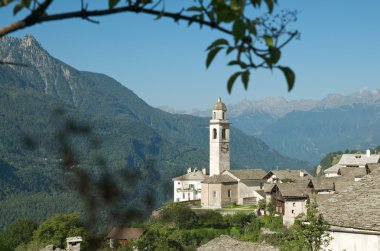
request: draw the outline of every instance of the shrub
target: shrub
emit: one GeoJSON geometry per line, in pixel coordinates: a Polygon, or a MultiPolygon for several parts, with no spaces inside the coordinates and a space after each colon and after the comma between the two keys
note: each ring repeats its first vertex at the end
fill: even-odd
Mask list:
{"type": "Polygon", "coordinates": [[[197,222],[197,216],[186,204],[170,202],[166,204],[165,205],[161,211],[159,216],[158,219],[162,224],[179,228],[187,228],[195,226],[197,222]]]}
{"type": "Polygon", "coordinates": [[[211,210],[207,210],[207,211],[198,215],[198,223],[200,226],[207,227],[212,227],[219,228],[224,226],[224,221],[223,216],[219,213],[211,210]]]}

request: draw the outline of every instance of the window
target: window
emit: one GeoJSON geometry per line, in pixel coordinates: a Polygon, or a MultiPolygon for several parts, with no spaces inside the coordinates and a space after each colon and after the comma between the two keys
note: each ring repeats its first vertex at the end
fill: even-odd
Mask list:
{"type": "Polygon", "coordinates": [[[217,192],[215,191],[213,191],[213,197],[216,197],[217,196],[217,192]]]}
{"type": "Polygon", "coordinates": [[[225,112],[222,112],[222,118],[224,121],[225,117],[225,112]]]}
{"type": "Polygon", "coordinates": [[[228,198],[231,198],[232,194],[232,192],[229,188],[228,193],[228,198]]]}
{"type": "Polygon", "coordinates": [[[177,198],[177,202],[181,201],[180,200],[180,198],[177,198]]]}
{"type": "Polygon", "coordinates": [[[185,193],[183,191],[183,195],[182,198],[185,199],[185,193]]]}
{"type": "Polygon", "coordinates": [[[226,129],[222,129],[222,139],[226,139],[226,129]]]}
{"type": "Polygon", "coordinates": [[[216,119],[216,113],[214,111],[213,115],[213,119],[216,119]]]}
{"type": "Polygon", "coordinates": [[[294,214],[294,210],[292,210],[291,213],[294,214]]]}
{"type": "Polygon", "coordinates": [[[190,184],[189,187],[190,189],[194,189],[195,187],[195,185],[194,184],[190,184]]]}
{"type": "Polygon", "coordinates": [[[295,207],[295,204],[297,203],[293,203],[293,207],[295,207]]]}
{"type": "Polygon", "coordinates": [[[177,184],[180,185],[182,183],[178,182],[177,184]]]}
{"type": "Polygon", "coordinates": [[[188,197],[190,200],[190,193],[188,193],[188,197]]]}
{"type": "Polygon", "coordinates": [[[217,137],[217,131],[214,127],[213,132],[213,139],[216,139],[217,137]]]}

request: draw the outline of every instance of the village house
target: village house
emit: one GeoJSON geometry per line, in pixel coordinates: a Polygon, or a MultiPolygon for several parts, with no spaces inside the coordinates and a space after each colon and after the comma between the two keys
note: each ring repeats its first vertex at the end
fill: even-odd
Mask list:
{"type": "Polygon", "coordinates": [[[134,228],[118,227],[114,227],[107,236],[106,239],[108,239],[111,248],[115,248],[119,246],[127,245],[130,241],[139,239],[144,234],[145,230],[146,229],[140,228],[134,228]]]}
{"type": "Polygon", "coordinates": [[[263,190],[264,182],[263,178],[266,173],[263,169],[245,169],[243,170],[227,170],[222,173],[228,175],[234,179],[238,182],[238,192],[237,196],[238,198],[237,205],[245,205],[256,204],[260,200],[266,198],[263,190]]]}
{"type": "Polygon", "coordinates": [[[237,204],[238,200],[238,181],[234,179],[228,175],[224,174],[220,175],[214,175],[206,178],[202,183],[202,189],[201,206],[209,208],[220,208],[229,205],[237,204]]]}
{"type": "Polygon", "coordinates": [[[174,201],[177,202],[187,201],[194,200],[201,200],[201,182],[205,179],[206,175],[206,168],[203,168],[202,171],[196,168],[192,171],[189,167],[186,174],[172,179],[174,184],[174,201]]]}
{"type": "Polygon", "coordinates": [[[263,178],[266,182],[272,184],[281,183],[296,182],[303,181],[307,181],[312,177],[307,171],[303,170],[293,170],[288,169],[284,170],[274,170],[267,173],[263,178]]]}
{"type": "Polygon", "coordinates": [[[368,149],[365,154],[343,154],[341,158],[337,164],[332,166],[324,171],[325,176],[328,177],[335,177],[341,175],[341,169],[344,168],[348,167],[355,168],[360,168],[364,169],[368,167],[367,165],[370,164],[375,164],[380,163],[380,155],[378,154],[371,154],[371,151],[368,149]]]}
{"type": "Polygon", "coordinates": [[[306,205],[308,204],[309,200],[309,195],[314,192],[314,188],[313,184],[311,180],[307,181],[296,182],[286,183],[276,183],[271,191],[271,199],[275,206],[276,213],[282,215],[283,215],[283,223],[285,226],[289,226],[293,224],[297,216],[302,213],[306,213],[307,209],[306,205]]]}
{"type": "Polygon", "coordinates": [[[380,202],[380,170],[376,169],[370,174],[363,177],[360,181],[354,182],[344,190],[338,193],[331,195],[329,198],[317,204],[320,212],[330,225],[330,232],[332,240],[326,250],[343,250],[350,251],[373,250],[380,250],[380,212],[379,208],[380,202]]]}

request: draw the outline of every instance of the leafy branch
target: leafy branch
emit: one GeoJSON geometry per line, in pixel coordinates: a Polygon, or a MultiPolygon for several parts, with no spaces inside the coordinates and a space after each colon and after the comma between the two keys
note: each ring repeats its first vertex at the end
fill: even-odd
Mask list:
{"type": "Polygon", "coordinates": [[[234,59],[228,62],[228,66],[239,66],[239,70],[231,75],[227,83],[227,89],[230,93],[236,80],[239,76],[246,90],[248,87],[251,71],[262,68],[271,70],[276,69],[282,71],[286,79],[289,92],[293,88],[295,81],[295,75],[291,68],[277,64],[281,57],[281,49],[300,34],[297,30],[288,30],[289,23],[296,21],[296,12],[284,11],[279,14],[272,15],[278,0],[195,0],[193,5],[175,12],[165,10],[165,0],[128,0],[123,3],[119,0],[107,0],[108,8],[100,10],[89,10],[88,4],[81,0],[81,6],[79,11],[49,14],[47,11],[54,1],[46,0],[42,2],[35,0],[0,0],[0,8],[13,4],[13,10],[14,16],[22,10],[29,12],[24,18],[0,29],[0,37],[31,26],[40,23],[75,18],[80,18],[93,23],[100,23],[90,18],[121,13],[142,13],[155,16],[157,20],[164,17],[174,20],[175,22],[186,21],[189,25],[198,24],[201,28],[205,26],[221,32],[228,37],[215,40],[207,49],[208,53],[205,67],[209,67],[219,52],[224,50],[227,55],[234,54],[234,59]],[[251,17],[253,9],[260,9],[263,4],[267,7],[268,13],[261,17],[251,17]]]}

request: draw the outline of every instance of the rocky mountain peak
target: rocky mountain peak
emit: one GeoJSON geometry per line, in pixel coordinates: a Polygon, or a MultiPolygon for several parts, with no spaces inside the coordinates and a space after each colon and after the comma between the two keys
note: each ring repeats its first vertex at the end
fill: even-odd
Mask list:
{"type": "Polygon", "coordinates": [[[30,34],[26,33],[28,34],[25,34],[23,38],[21,40],[21,45],[24,47],[38,46],[38,47],[42,48],[41,44],[30,34]]]}

